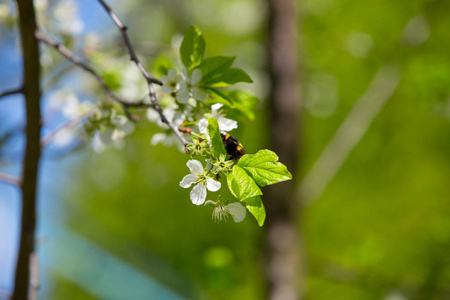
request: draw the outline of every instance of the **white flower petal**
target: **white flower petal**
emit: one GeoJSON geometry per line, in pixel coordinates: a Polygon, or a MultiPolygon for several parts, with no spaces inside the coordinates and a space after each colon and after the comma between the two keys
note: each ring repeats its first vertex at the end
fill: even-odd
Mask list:
{"type": "Polygon", "coordinates": [[[201,119],[198,123],[198,125],[200,133],[207,133],[207,131],[208,121],[205,119],[201,119]]]}
{"type": "Polygon", "coordinates": [[[187,93],[189,92],[186,82],[185,83],[184,81],[180,83],[179,90],[179,94],[187,93]]]}
{"type": "Polygon", "coordinates": [[[124,116],[123,115],[119,115],[114,118],[111,119],[111,123],[115,125],[116,125],[116,130],[118,130],[124,133],[125,134],[129,134],[133,132],[135,128],[135,124],[128,119],[124,116]]]}
{"type": "Polygon", "coordinates": [[[201,101],[206,100],[206,99],[208,96],[208,94],[199,89],[200,88],[195,87],[191,89],[193,90],[192,91],[193,97],[197,100],[201,101]]]}
{"type": "Polygon", "coordinates": [[[206,187],[202,184],[196,184],[190,193],[190,198],[194,205],[200,205],[204,203],[206,198],[207,190],[206,192],[206,187]]]}
{"type": "Polygon", "coordinates": [[[178,93],[177,97],[176,97],[178,101],[179,102],[185,104],[187,104],[189,100],[190,96],[189,97],[189,92],[186,90],[187,91],[178,93]]]}
{"type": "Polygon", "coordinates": [[[98,132],[94,137],[92,141],[92,146],[95,152],[99,153],[103,152],[106,148],[106,145],[102,143],[101,138],[100,140],[100,135],[98,132]]]}
{"type": "Polygon", "coordinates": [[[76,128],[71,127],[67,127],[59,131],[54,137],[52,141],[53,144],[57,147],[61,148],[69,145],[76,137],[76,128]]]}
{"type": "Polygon", "coordinates": [[[189,160],[187,163],[188,168],[190,169],[191,173],[195,175],[198,174],[202,174],[203,172],[203,167],[200,161],[196,160],[189,160]]]}
{"type": "Polygon", "coordinates": [[[187,69],[188,68],[184,67],[183,66],[182,75],[185,79],[188,79],[189,78],[188,74],[187,69]]]}
{"type": "Polygon", "coordinates": [[[172,87],[168,85],[164,84],[161,88],[161,91],[165,94],[171,94],[173,91],[172,87]]]}
{"type": "Polygon", "coordinates": [[[186,117],[185,116],[182,112],[178,111],[174,114],[172,122],[176,127],[182,126],[181,125],[185,120],[186,117]]]}
{"type": "Polygon", "coordinates": [[[109,127],[108,127],[99,133],[99,137],[102,143],[106,145],[110,144],[111,143],[113,139],[113,135],[115,130],[113,128],[109,127]]]}
{"type": "Polygon", "coordinates": [[[153,146],[163,142],[167,139],[167,135],[163,133],[157,133],[153,135],[151,139],[150,144],[153,145],[153,146]]]}
{"type": "Polygon", "coordinates": [[[161,77],[161,81],[164,85],[165,84],[169,81],[169,77],[164,75],[162,76],[161,77]]]}
{"type": "Polygon", "coordinates": [[[217,103],[211,106],[211,113],[212,115],[216,115],[216,114],[223,105],[224,104],[218,103],[217,103]]]}
{"type": "Polygon", "coordinates": [[[169,108],[164,109],[163,112],[164,115],[169,122],[172,122],[174,118],[176,112],[175,111],[173,108],[167,107],[169,108]]]}
{"type": "Polygon", "coordinates": [[[116,129],[115,128],[111,137],[111,140],[115,142],[119,140],[123,139],[123,138],[125,135],[126,134],[122,131],[116,129]]]}
{"type": "Polygon", "coordinates": [[[238,202],[234,202],[225,206],[225,208],[229,211],[233,218],[236,223],[240,222],[245,218],[246,214],[246,209],[242,204],[238,202]]]}
{"type": "Polygon", "coordinates": [[[202,74],[200,70],[199,69],[195,69],[192,74],[190,83],[193,85],[197,84],[201,79],[202,78],[202,74]]]}
{"type": "Polygon", "coordinates": [[[238,125],[237,121],[223,117],[218,119],[219,127],[220,131],[224,131],[227,132],[237,128],[238,126],[238,125]]]}
{"type": "Polygon", "coordinates": [[[177,75],[178,72],[177,71],[175,68],[173,68],[169,70],[168,75],[169,79],[173,81],[175,81],[175,79],[177,75]]]}
{"type": "Polygon", "coordinates": [[[214,192],[219,190],[221,186],[221,183],[218,181],[214,180],[210,178],[208,179],[207,180],[207,189],[210,191],[214,192]]]}
{"type": "Polygon", "coordinates": [[[190,187],[193,183],[197,182],[197,177],[192,174],[189,174],[185,176],[179,184],[181,187],[186,188],[190,187]]]}
{"type": "Polygon", "coordinates": [[[118,127],[121,131],[128,135],[129,134],[130,134],[134,131],[135,127],[135,124],[133,122],[129,121],[128,121],[125,123],[118,127]]]}
{"type": "Polygon", "coordinates": [[[148,108],[146,112],[147,119],[151,122],[155,122],[159,120],[160,119],[160,115],[159,114],[155,109],[151,108],[148,108]]]}

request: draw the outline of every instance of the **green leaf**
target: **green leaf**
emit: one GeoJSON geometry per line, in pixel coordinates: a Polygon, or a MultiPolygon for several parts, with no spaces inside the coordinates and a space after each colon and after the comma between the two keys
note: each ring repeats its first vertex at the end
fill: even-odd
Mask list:
{"type": "Polygon", "coordinates": [[[212,56],[214,57],[209,57],[203,60],[199,68],[202,73],[202,82],[208,82],[208,80],[212,80],[214,77],[219,76],[228,69],[230,68],[236,57],[220,56],[212,56]]]}
{"type": "Polygon", "coordinates": [[[253,111],[259,101],[256,97],[246,92],[242,91],[233,91],[229,93],[228,92],[227,97],[232,104],[233,102],[233,108],[241,112],[247,116],[250,120],[252,120],[256,117],[253,111]]]}
{"type": "Polygon", "coordinates": [[[239,166],[235,165],[232,170],[232,171],[227,177],[228,186],[232,194],[239,200],[244,200],[258,195],[262,195],[261,191],[252,178],[239,166]]]}
{"type": "Polygon", "coordinates": [[[215,73],[215,75],[210,78],[206,79],[202,78],[202,85],[212,87],[223,87],[240,82],[244,82],[251,83],[253,82],[249,75],[241,69],[235,68],[229,68],[224,71],[220,73],[215,73]]]}
{"type": "Polygon", "coordinates": [[[208,121],[208,128],[207,128],[209,136],[211,140],[211,144],[212,156],[217,159],[220,155],[221,154],[227,154],[226,150],[225,150],[224,146],[219,129],[219,125],[217,119],[211,117],[208,121]]]}
{"type": "Polygon", "coordinates": [[[231,108],[234,108],[234,106],[230,99],[223,93],[220,91],[214,88],[208,87],[203,87],[203,91],[204,89],[206,93],[207,92],[210,97],[206,101],[210,104],[220,103],[225,105],[231,108]]]}
{"type": "Polygon", "coordinates": [[[199,29],[195,26],[190,26],[187,30],[184,36],[180,49],[180,53],[181,59],[186,68],[190,71],[201,64],[203,57],[205,49],[205,41],[199,29]]]}
{"type": "Polygon", "coordinates": [[[292,176],[283,163],[278,162],[278,156],[273,152],[269,150],[264,149],[259,151],[255,154],[251,155],[244,155],[239,161],[237,165],[246,171],[260,186],[264,186],[273,184],[292,179],[292,176]]]}
{"type": "Polygon", "coordinates": [[[246,207],[249,211],[255,218],[257,221],[259,226],[262,226],[264,223],[266,215],[265,207],[264,206],[260,196],[256,196],[244,200],[241,202],[244,202],[246,207]]]}

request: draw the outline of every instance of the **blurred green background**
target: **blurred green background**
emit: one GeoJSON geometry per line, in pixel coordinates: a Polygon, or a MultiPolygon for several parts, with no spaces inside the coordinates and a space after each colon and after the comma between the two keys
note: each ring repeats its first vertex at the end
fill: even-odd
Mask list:
{"type": "MultiPolygon", "coordinates": [[[[393,1],[306,0],[298,2],[298,50],[302,110],[300,115],[302,127],[299,175],[294,179],[300,188],[342,123],[369,88],[380,70],[388,69],[384,85],[376,86],[373,97],[383,98],[383,89],[390,85],[392,93],[384,97],[385,103],[371,121],[362,119],[368,127],[356,125],[352,129],[363,133],[335,174],[329,175],[329,183],[309,182],[309,189],[324,183],[315,198],[304,200],[299,190],[299,201],[305,200],[299,213],[298,231],[302,240],[301,254],[304,260],[302,289],[305,299],[450,299],[450,123],[450,22],[448,16],[450,1],[441,0],[393,1]]],[[[70,174],[70,180],[63,186],[54,187],[58,202],[62,203],[60,221],[72,231],[146,276],[152,278],[182,297],[190,299],[263,299],[265,294],[262,251],[263,231],[250,216],[238,225],[232,222],[216,224],[211,221],[211,208],[194,206],[189,199],[189,191],[177,186],[188,170],[185,164],[188,159],[174,147],[150,146],[150,137],[159,130],[147,122],[141,122],[123,150],[109,150],[101,154],[78,153],[75,159],[64,159],[64,172],[70,174]]],[[[115,9],[128,27],[137,52],[151,66],[155,55],[172,51],[169,46],[193,23],[204,33],[208,55],[237,55],[236,64],[249,72],[255,82],[249,89],[260,98],[255,121],[240,119],[240,127],[233,133],[251,154],[267,145],[267,104],[268,80],[265,43],[267,24],[266,2],[262,1],[169,0],[165,1],[112,1],[115,9]]],[[[49,288],[39,296],[43,299],[95,299],[101,296],[92,293],[87,286],[96,284],[95,276],[82,284],[76,280],[77,267],[72,273],[49,272],[49,288]]],[[[101,14],[100,38],[104,39],[100,53],[127,58],[115,28],[94,0],[91,15],[101,14]]],[[[98,257],[87,250],[80,261],[87,265],[95,263],[98,257]]],[[[366,104],[360,111],[370,114],[372,107],[366,104]]],[[[336,155],[330,159],[342,159],[340,149],[336,149],[336,155]]],[[[46,218],[46,212],[41,210],[40,219],[46,218]]],[[[347,131],[343,136],[353,135],[354,131],[347,131]]],[[[132,279],[123,271],[124,280],[132,279]]],[[[319,172],[317,178],[327,177],[319,172]]]]}

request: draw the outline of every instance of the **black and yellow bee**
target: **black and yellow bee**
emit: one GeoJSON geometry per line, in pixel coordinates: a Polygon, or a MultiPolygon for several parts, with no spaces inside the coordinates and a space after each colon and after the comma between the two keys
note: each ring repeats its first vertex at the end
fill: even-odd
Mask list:
{"type": "Polygon", "coordinates": [[[240,142],[235,138],[229,134],[225,134],[221,133],[222,140],[224,144],[226,150],[231,159],[236,161],[240,159],[243,155],[247,153],[240,142]]]}

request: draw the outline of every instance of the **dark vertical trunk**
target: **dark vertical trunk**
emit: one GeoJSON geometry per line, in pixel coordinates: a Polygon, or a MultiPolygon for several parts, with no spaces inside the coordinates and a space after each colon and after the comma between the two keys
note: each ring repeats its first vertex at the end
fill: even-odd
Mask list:
{"type": "Polygon", "coordinates": [[[36,193],[37,175],[40,156],[40,128],[41,124],[40,105],[40,67],[38,43],[34,36],[36,28],[36,24],[34,8],[32,0],[18,0],[17,4],[19,15],[20,32],[22,45],[23,57],[23,91],[25,99],[26,115],[26,144],[25,155],[23,163],[22,184],[22,210],[20,243],[15,278],[15,284],[12,299],[16,300],[23,299],[27,299],[28,295],[30,278],[30,257],[34,250],[34,236],[36,224],[36,193]]]}
{"type": "MultiPolygon", "coordinates": [[[[269,124],[271,137],[270,148],[278,154],[281,162],[287,166],[295,178],[295,171],[297,167],[299,132],[299,100],[297,70],[298,66],[297,59],[297,12],[294,0],[268,0],[269,18],[268,39],[269,55],[269,70],[271,79],[270,112],[269,124]]],[[[266,273],[268,286],[268,299],[281,300],[300,299],[299,287],[300,283],[299,272],[299,246],[300,238],[298,228],[298,210],[294,196],[295,182],[294,180],[270,186],[266,190],[264,199],[267,210],[265,252],[266,273]]]]}

